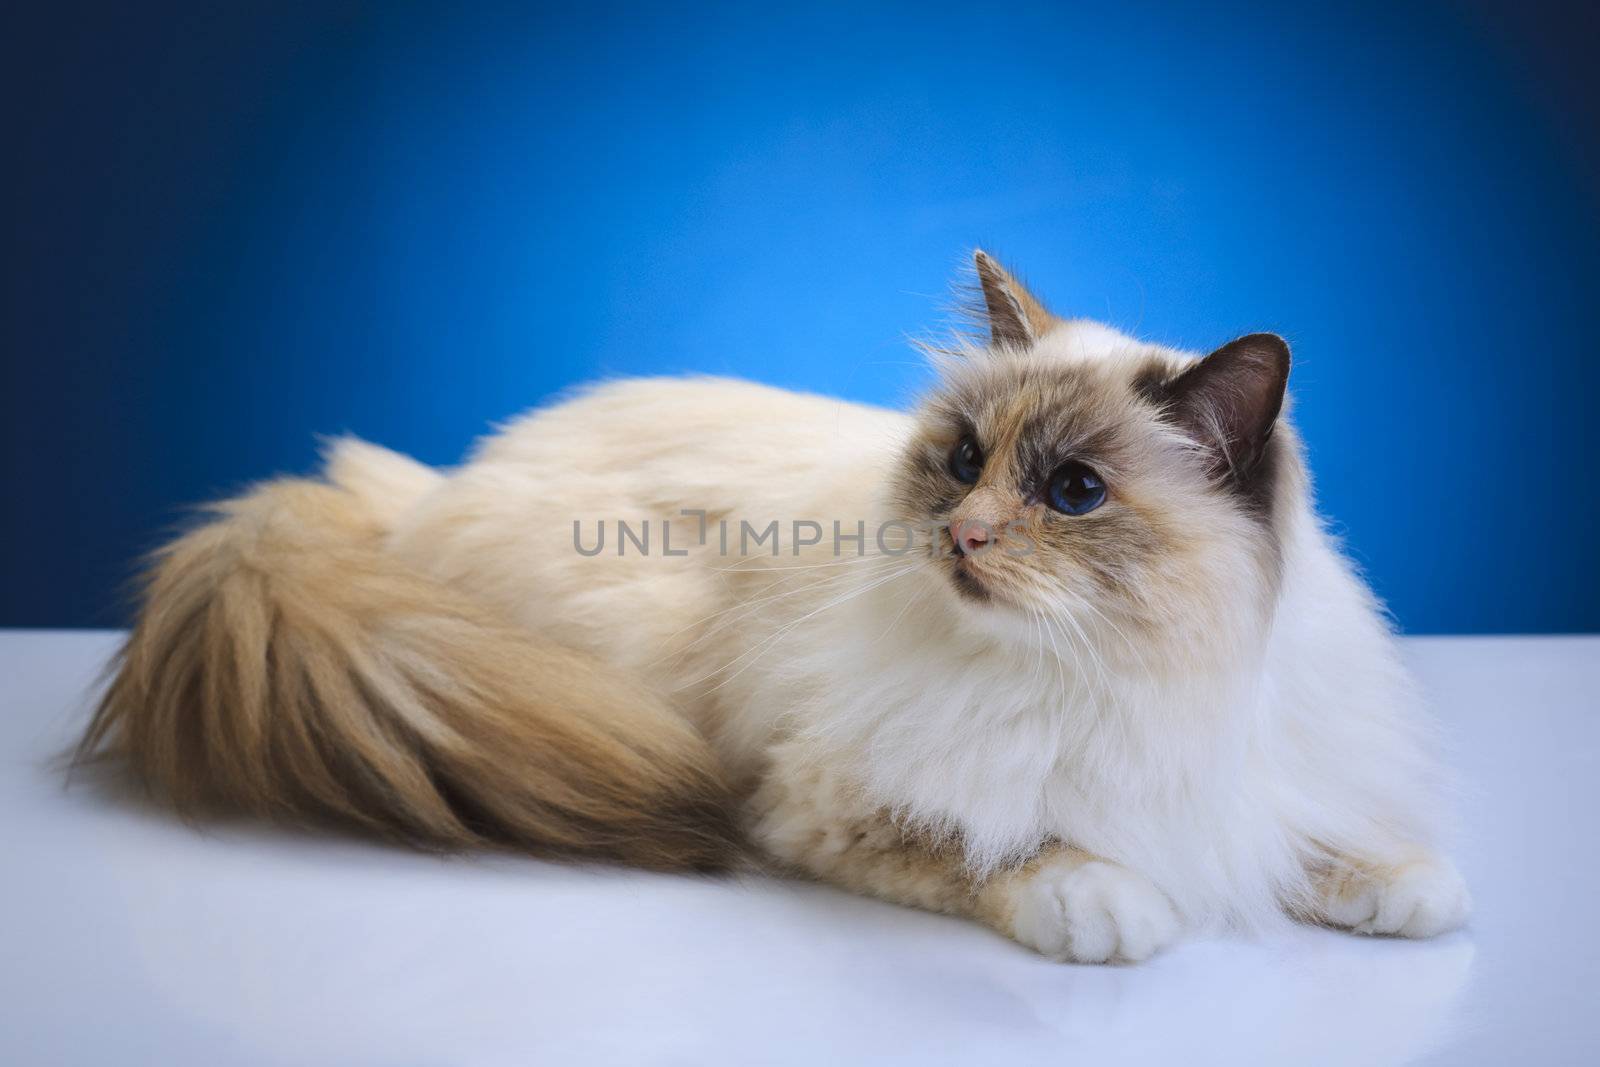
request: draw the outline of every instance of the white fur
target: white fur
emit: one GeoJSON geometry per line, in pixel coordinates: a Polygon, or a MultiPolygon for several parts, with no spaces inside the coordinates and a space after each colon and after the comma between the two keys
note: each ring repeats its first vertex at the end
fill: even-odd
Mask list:
{"type": "MultiPolygon", "coordinates": [[[[1145,955],[1172,935],[1162,898],[1185,926],[1261,927],[1315,896],[1306,865],[1329,851],[1395,865],[1437,841],[1440,777],[1429,757],[1428,731],[1380,610],[1314,514],[1308,492],[1288,502],[1281,595],[1264,614],[1241,608],[1235,622],[1179,650],[1140,647],[1090,617],[1072,634],[1007,610],[961,602],[940,573],[868,550],[868,558],[833,558],[829,544],[782,557],[719,555],[715,520],[876,522],[890,514],[881,493],[912,428],[908,415],[724,380],[647,380],[610,384],[511,424],[448,478],[420,480],[393,528],[392,549],[419,567],[501,606],[517,620],[648,676],[709,734],[736,775],[757,781],[775,744],[796,744],[859,784],[864,804],[885,806],[926,827],[958,833],[977,872],[1020,860],[1054,837],[1122,865],[1072,870],[1039,889],[1038,909],[1072,896],[1094,899],[1101,926],[1034,936],[1047,952],[1062,935],[1097,941],[1089,955],[1145,955]],[[590,541],[600,520],[652,521],[652,554],[581,556],[572,547],[572,521],[580,519],[590,541]],[[699,547],[684,507],[710,512],[711,543],[699,547]],[[672,521],[675,557],[659,553],[661,520],[672,521]]],[[[1465,904],[1449,872],[1397,886],[1350,924],[1386,932],[1459,923],[1465,904]]],[[[1143,348],[1109,328],[1072,322],[1041,340],[1035,359],[1117,360],[1143,348]]],[[[345,472],[347,484],[386,493],[403,481],[345,472]]]]}
{"type": "Polygon", "coordinates": [[[1036,876],[1021,883],[1015,895],[1012,929],[1018,940],[1044,955],[1078,962],[1141,961],[1171,942],[1180,930],[1179,920],[1169,900],[1144,877],[1123,867],[1101,861],[1066,859],[1045,865],[1036,876]]]}

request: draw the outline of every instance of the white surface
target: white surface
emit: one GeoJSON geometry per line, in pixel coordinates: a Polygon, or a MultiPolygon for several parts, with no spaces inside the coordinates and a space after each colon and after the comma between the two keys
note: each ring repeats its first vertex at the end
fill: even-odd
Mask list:
{"type": "Polygon", "coordinates": [[[1139,967],[1076,967],[1047,962],[967,922],[916,913],[811,885],[666,877],[501,858],[439,859],[360,842],[238,826],[196,830],[87,786],[67,790],[47,761],[81,723],[93,677],[116,640],[112,634],[0,632],[0,841],[4,841],[4,962],[0,964],[0,1064],[631,1064],[1167,1062],[1176,1063],[1595,1063],[1600,1026],[1600,946],[1596,917],[1600,638],[1410,640],[1407,653],[1455,736],[1468,838],[1459,855],[1479,908],[1470,930],[1428,944],[1373,940],[1306,928],[1269,943],[1192,942],[1139,967]]]}

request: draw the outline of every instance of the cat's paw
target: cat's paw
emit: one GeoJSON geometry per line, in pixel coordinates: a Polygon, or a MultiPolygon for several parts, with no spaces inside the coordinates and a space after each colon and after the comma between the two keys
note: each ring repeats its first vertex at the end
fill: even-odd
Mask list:
{"type": "Polygon", "coordinates": [[[1078,859],[1052,862],[1019,879],[1013,886],[1012,932],[1015,939],[1049,957],[1083,963],[1100,963],[1113,960],[1142,961],[1174,940],[1181,928],[1176,912],[1167,898],[1144,877],[1108,861],[1078,859]]]}
{"type": "Polygon", "coordinates": [[[1470,896],[1461,875],[1449,860],[1435,856],[1426,856],[1397,866],[1362,866],[1346,872],[1327,888],[1323,909],[1327,922],[1364,934],[1428,938],[1459,928],[1466,920],[1471,910],[1470,896]]]}

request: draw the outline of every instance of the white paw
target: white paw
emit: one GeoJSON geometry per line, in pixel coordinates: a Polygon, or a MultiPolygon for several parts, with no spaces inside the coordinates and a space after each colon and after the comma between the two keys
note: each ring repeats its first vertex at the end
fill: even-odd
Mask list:
{"type": "Polygon", "coordinates": [[[1100,963],[1115,959],[1133,962],[1143,960],[1172,941],[1179,932],[1179,919],[1167,898],[1144,877],[1107,861],[1060,861],[1043,867],[1016,884],[1012,923],[1015,939],[1049,957],[1086,963],[1100,963]]]}
{"type": "Polygon", "coordinates": [[[1429,938],[1457,928],[1465,922],[1471,910],[1470,896],[1461,875],[1450,861],[1439,857],[1427,857],[1382,871],[1346,887],[1329,909],[1331,919],[1357,933],[1415,938],[1429,938]]]}

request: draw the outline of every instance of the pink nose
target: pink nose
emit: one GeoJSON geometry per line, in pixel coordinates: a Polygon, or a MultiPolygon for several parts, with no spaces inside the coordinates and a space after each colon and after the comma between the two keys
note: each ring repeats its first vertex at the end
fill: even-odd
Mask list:
{"type": "Polygon", "coordinates": [[[973,554],[987,547],[991,539],[990,533],[982,523],[957,521],[951,524],[951,534],[958,553],[964,556],[973,554]]]}

